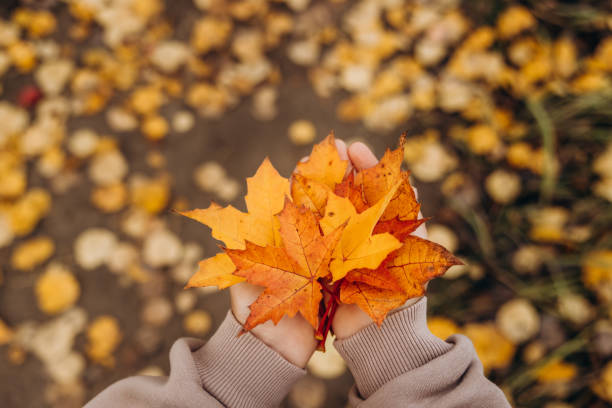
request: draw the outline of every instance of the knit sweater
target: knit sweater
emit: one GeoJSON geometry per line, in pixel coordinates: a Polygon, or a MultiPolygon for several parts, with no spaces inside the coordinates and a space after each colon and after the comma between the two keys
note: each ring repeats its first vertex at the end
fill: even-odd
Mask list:
{"type": "MultiPolygon", "coordinates": [[[[444,341],[437,338],[428,330],[426,322],[426,298],[414,304],[396,311],[389,315],[380,328],[373,324],[361,330],[349,338],[335,341],[335,346],[346,362],[355,380],[355,385],[349,393],[349,406],[362,408],[381,407],[510,407],[503,393],[483,375],[483,368],[469,339],[461,335],[455,335],[444,341]]],[[[87,404],[85,408],[120,407],[179,407],[183,408],[222,407],[274,407],[279,405],[296,381],[306,374],[305,370],[290,363],[279,354],[249,333],[236,337],[242,327],[229,311],[227,316],[215,334],[206,342],[191,338],[183,338],[176,341],[170,351],[170,377],[139,376],[127,378],[108,387],[87,404]]]]}

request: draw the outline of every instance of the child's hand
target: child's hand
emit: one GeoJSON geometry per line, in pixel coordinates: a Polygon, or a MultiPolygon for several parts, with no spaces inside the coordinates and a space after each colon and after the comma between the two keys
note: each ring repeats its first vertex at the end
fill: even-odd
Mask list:
{"type": "MultiPolygon", "coordinates": [[[[275,326],[272,320],[257,326],[250,330],[252,334],[276,351],[290,362],[299,367],[304,368],[317,346],[317,342],[314,338],[314,328],[298,313],[294,318],[284,316],[275,326]]],[[[230,286],[231,306],[233,314],[240,323],[244,324],[250,312],[249,305],[253,303],[264,289],[245,282],[230,286]]]]}
{"type": "MultiPolygon", "coordinates": [[[[332,327],[335,334],[340,339],[348,337],[372,323],[372,319],[355,304],[340,304],[336,312],[332,323],[332,327]]],[[[357,142],[352,144],[347,150],[345,143],[338,144],[339,153],[343,158],[348,157],[353,167],[360,170],[372,167],[377,164],[378,159],[365,144],[357,142]],[[343,146],[345,151],[340,151],[343,146]]],[[[413,234],[417,236],[426,239],[427,233],[424,223],[413,234]]],[[[414,298],[408,300],[405,305],[410,305],[415,303],[421,298],[414,298]]]]}

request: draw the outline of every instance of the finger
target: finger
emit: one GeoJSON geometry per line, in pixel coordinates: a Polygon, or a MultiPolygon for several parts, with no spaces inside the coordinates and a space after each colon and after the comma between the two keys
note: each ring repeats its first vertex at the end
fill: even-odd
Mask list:
{"type": "Polygon", "coordinates": [[[346,143],[341,139],[335,139],[336,146],[340,159],[348,161],[348,164],[346,169],[345,176],[349,174],[353,169],[353,167],[348,154],[348,151],[346,143]]]}
{"type": "Polygon", "coordinates": [[[360,142],[354,142],[348,149],[348,153],[351,161],[357,170],[360,170],[372,167],[377,164],[378,160],[374,154],[364,143],[360,142]]]}
{"type": "Polygon", "coordinates": [[[349,160],[348,153],[348,151],[346,143],[341,139],[335,139],[335,142],[337,150],[339,155],[342,160],[349,160]]]}

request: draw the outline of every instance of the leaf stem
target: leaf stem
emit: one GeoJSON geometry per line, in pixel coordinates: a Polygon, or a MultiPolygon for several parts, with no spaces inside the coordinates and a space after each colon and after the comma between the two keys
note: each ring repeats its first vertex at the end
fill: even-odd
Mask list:
{"type": "Polygon", "coordinates": [[[321,351],[325,351],[325,342],[328,334],[331,328],[331,325],[336,311],[339,305],[339,294],[340,286],[338,282],[332,286],[332,291],[324,286],[324,289],[331,295],[330,299],[325,308],[325,311],[322,317],[318,328],[315,333],[315,337],[318,341],[317,350],[321,351]]]}
{"type": "Polygon", "coordinates": [[[333,298],[337,301],[338,301],[337,296],[337,294],[333,291],[329,289],[326,285],[321,285],[323,286],[323,290],[326,292],[333,298]]]}
{"type": "Polygon", "coordinates": [[[326,318],[327,318],[331,310],[331,305],[334,300],[333,298],[330,298],[330,300],[326,306],[325,311],[323,315],[320,320],[318,328],[315,334],[315,338],[319,340],[323,339],[324,337],[324,330],[326,322],[326,318]]]}

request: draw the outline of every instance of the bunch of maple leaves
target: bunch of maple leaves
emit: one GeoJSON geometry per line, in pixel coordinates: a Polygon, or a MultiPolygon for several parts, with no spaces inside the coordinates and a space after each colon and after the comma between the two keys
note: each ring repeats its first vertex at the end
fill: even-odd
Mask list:
{"type": "Polygon", "coordinates": [[[244,281],[266,288],[250,307],[250,313],[244,325],[245,331],[271,319],[275,324],[285,315],[293,317],[299,312],[313,327],[321,348],[330,329],[332,320],[339,304],[356,304],[380,326],[388,312],[402,305],[407,299],[423,295],[427,281],[443,274],[448,268],[461,262],[441,246],[430,241],[411,235],[426,219],[419,218],[420,207],[409,181],[409,172],[400,170],[403,157],[403,136],[397,150],[388,150],[376,166],[360,171],[354,170],[346,175],[349,162],[340,158],[332,133],[314,148],[308,160],[299,163],[290,180],[282,178],[266,157],[253,177],[247,179],[246,214],[232,206],[222,207],[214,203],[205,209],[197,209],[180,213],[212,228],[212,236],[225,244],[222,252],[199,263],[199,269],[185,287],[217,286],[219,290],[244,281]],[[328,300],[324,300],[323,291],[329,293],[328,300]]]}

